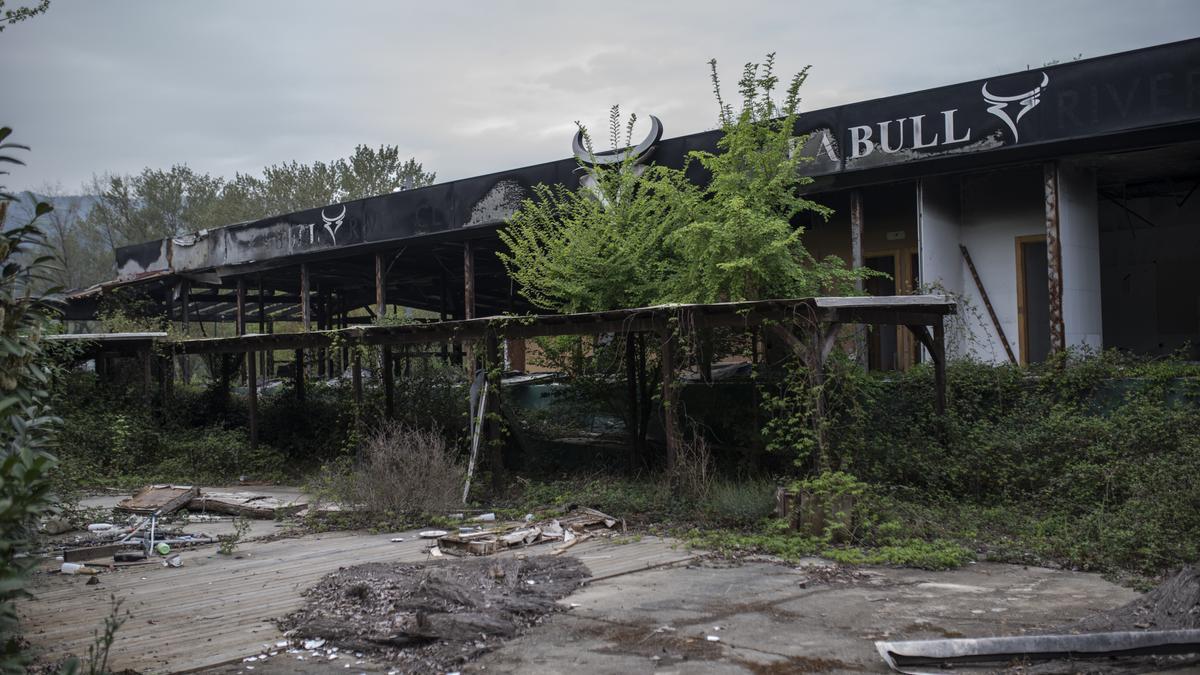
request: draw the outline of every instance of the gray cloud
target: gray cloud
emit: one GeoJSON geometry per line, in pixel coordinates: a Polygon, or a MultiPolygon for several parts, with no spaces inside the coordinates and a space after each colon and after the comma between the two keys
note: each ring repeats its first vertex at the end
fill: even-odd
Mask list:
{"type": "Polygon", "coordinates": [[[296,0],[186,2],[54,0],[49,13],[0,33],[0,79],[4,101],[2,123],[15,127],[20,141],[35,147],[27,166],[8,178],[10,188],[25,189],[56,182],[71,190],[95,173],[127,172],[179,163],[226,176],[289,160],[309,161],[344,156],[358,143],[399,145],[447,180],[568,156],[573,120],[584,121],[602,138],[608,106],[663,118],[669,137],[711,128],[716,120],[705,61],[718,58],[727,89],[733,87],[743,62],[777,50],[781,76],[812,63],[804,104],[811,109],[971,79],[1083,55],[1093,56],[1196,36],[1200,5],[1192,0],[925,1],[862,0],[855,2],[609,2],[590,5],[554,2],[431,3],[368,1],[337,3],[296,0]]]}

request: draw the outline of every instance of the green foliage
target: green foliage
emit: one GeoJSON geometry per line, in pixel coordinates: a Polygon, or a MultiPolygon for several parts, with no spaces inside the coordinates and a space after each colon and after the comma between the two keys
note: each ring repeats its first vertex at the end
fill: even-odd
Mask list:
{"type": "Polygon", "coordinates": [[[220,542],[218,552],[223,555],[233,555],[236,551],[241,541],[251,528],[251,524],[248,518],[244,516],[239,516],[233,521],[234,533],[219,536],[220,542]]]}
{"type": "Polygon", "coordinates": [[[22,6],[11,9],[5,7],[5,0],[0,0],[0,33],[9,25],[23,21],[45,12],[49,8],[50,0],[39,0],[36,4],[29,6],[22,6]]]}
{"type": "MultiPolygon", "coordinates": [[[[49,286],[47,274],[53,260],[44,254],[44,238],[35,223],[5,226],[0,233],[0,672],[22,672],[28,658],[21,652],[15,601],[25,595],[24,588],[33,558],[24,556],[30,549],[38,521],[51,504],[50,474],[56,462],[49,451],[55,421],[48,408],[49,389],[54,371],[42,356],[42,341],[55,310],[36,289],[49,286]]],[[[25,147],[5,142],[12,129],[0,127],[0,153],[25,147]]],[[[0,189],[0,224],[12,198],[0,189]]],[[[37,204],[35,219],[51,211],[48,204],[37,204]]],[[[3,153],[0,162],[20,165],[22,161],[3,153]]]]}
{"type": "MultiPolygon", "coordinates": [[[[769,54],[764,64],[747,64],[739,84],[743,108],[737,113],[722,99],[715,61],[710,64],[723,135],[717,153],[691,152],[685,167],[637,166],[634,156],[614,165],[580,164],[585,177],[578,191],[561,186],[538,186],[499,234],[507,249],[498,255],[526,298],[539,307],[560,311],[593,311],[670,302],[716,302],[845,292],[864,272],[848,270],[836,256],[816,261],[802,244],[803,229],[795,222],[802,213],[828,218],[829,210],[798,195],[798,189],[812,181],[800,174],[804,158],[792,150],[805,140],[794,134],[800,91],[808,70],[792,77],[783,102],[774,101],[779,80],[774,71],[774,56],[769,54]],[[709,177],[707,185],[698,185],[686,176],[692,162],[699,163],[709,177]]],[[[618,109],[613,107],[611,119],[612,145],[628,147],[635,118],[631,117],[622,140],[618,109]]]]}

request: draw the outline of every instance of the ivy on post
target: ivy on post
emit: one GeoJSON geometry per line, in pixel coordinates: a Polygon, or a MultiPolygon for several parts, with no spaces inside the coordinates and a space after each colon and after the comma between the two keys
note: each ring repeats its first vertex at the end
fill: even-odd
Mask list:
{"type": "Polygon", "coordinates": [[[503,452],[500,419],[500,390],[503,365],[499,348],[499,338],[495,330],[489,327],[485,340],[485,372],[488,382],[484,416],[485,439],[487,444],[489,461],[491,469],[493,494],[500,494],[503,490],[505,482],[505,473],[503,463],[503,452]]]}
{"type": "Polygon", "coordinates": [[[669,473],[674,470],[681,440],[678,399],[675,383],[675,366],[678,341],[675,326],[671,320],[661,322],[658,331],[661,341],[662,401],[664,420],[664,433],[666,441],[666,468],[669,473]]]}

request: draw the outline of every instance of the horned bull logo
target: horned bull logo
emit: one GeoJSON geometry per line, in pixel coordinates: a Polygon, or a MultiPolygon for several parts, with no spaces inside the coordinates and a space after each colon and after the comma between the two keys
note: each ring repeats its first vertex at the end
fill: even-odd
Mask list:
{"type": "Polygon", "coordinates": [[[992,94],[988,89],[988,82],[984,83],[981,90],[982,96],[989,106],[986,111],[1001,119],[1013,133],[1013,142],[1019,142],[1019,136],[1017,126],[1020,120],[1024,116],[1040,103],[1041,94],[1050,81],[1048,77],[1043,71],[1041,84],[1029,91],[1017,95],[1003,96],[992,94]],[[1018,103],[1020,107],[1014,119],[1009,113],[1008,106],[1013,103],[1018,103]]]}
{"type": "Polygon", "coordinates": [[[341,213],[334,217],[325,216],[325,210],[322,208],[321,215],[325,229],[329,234],[334,245],[337,245],[336,235],[342,225],[346,214],[346,206],[342,205],[341,213]]]}

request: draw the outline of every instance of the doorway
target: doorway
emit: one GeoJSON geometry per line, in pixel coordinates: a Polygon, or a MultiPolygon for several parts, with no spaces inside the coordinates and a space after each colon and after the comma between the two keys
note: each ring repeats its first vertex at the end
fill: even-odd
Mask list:
{"type": "Polygon", "coordinates": [[[1018,327],[1021,364],[1025,365],[1044,362],[1050,352],[1050,329],[1047,243],[1044,234],[1016,238],[1018,317],[1018,327]]]}
{"type": "MultiPolygon", "coordinates": [[[[867,293],[873,296],[889,296],[912,293],[919,285],[919,258],[915,249],[901,249],[875,252],[864,256],[864,267],[889,275],[885,277],[873,277],[865,281],[864,287],[867,293]]],[[[906,370],[920,360],[919,349],[911,334],[904,326],[880,325],[870,325],[868,336],[868,369],[873,370],[906,370]]]]}

